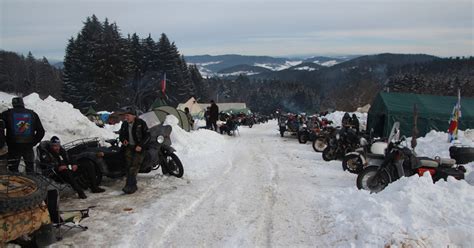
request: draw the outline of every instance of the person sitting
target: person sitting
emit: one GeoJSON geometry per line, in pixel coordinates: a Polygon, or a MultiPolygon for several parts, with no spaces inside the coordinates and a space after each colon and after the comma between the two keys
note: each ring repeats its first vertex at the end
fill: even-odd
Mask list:
{"type": "Polygon", "coordinates": [[[90,188],[92,193],[100,193],[106,190],[97,186],[96,179],[96,175],[94,165],[90,164],[83,164],[80,168],[70,160],[69,156],[66,150],[62,147],[59,139],[57,136],[53,136],[47,144],[46,142],[46,147],[47,153],[40,154],[40,159],[41,163],[46,164],[52,165],[55,173],[65,182],[71,185],[74,191],[78,194],[79,198],[83,199],[87,198],[82,188],[78,184],[76,179],[80,172],[86,178],[89,183],[88,187],[90,188]]]}

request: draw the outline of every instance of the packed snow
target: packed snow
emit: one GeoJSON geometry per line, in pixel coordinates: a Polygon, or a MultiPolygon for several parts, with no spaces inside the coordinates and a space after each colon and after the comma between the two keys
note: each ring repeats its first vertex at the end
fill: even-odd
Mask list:
{"type": "MultiPolygon", "coordinates": [[[[236,138],[206,130],[186,132],[177,126],[177,119],[169,115],[165,123],[173,128],[171,139],[184,166],[185,173],[183,178],[167,177],[156,171],[138,176],[138,192],[132,195],[124,195],[121,190],[125,180],[114,180],[105,178],[103,184],[107,191],[101,194],[89,194],[86,200],[72,198],[62,199],[60,208],[65,209],[97,206],[90,211],[91,216],[82,223],[90,228],[86,231],[73,230],[66,234],[65,239],[52,246],[116,247],[358,247],[471,247],[474,242],[474,173],[474,162],[467,165],[466,180],[458,181],[451,179],[433,184],[427,173],[422,177],[401,178],[376,195],[356,189],[356,175],[344,172],[339,161],[324,162],[320,153],[315,153],[310,145],[300,145],[294,137],[279,138],[276,121],[253,126],[253,128],[240,127],[236,138]]],[[[51,98],[42,100],[35,94],[25,98],[26,107],[34,109],[43,121],[48,134],[60,134],[67,140],[94,135],[113,136],[112,132],[87,124],[87,118],[79,118],[80,112],[67,103],[57,101],[51,98]]],[[[446,133],[432,131],[418,140],[417,151],[419,155],[436,156],[449,156],[446,133]]],[[[465,145],[474,145],[472,131],[459,132],[459,142],[465,145]]],[[[0,93],[2,110],[9,106],[11,95],[0,93]]],[[[326,117],[339,123],[344,112],[335,112],[326,117]]],[[[356,113],[364,123],[367,114],[356,113]]]]}

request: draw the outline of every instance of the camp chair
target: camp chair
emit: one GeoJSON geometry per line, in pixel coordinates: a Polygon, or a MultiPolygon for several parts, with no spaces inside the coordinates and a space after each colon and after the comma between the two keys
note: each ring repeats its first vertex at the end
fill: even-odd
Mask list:
{"type": "Polygon", "coordinates": [[[49,190],[47,196],[47,205],[53,227],[56,231],[56,240],[60,241],[63,239],[64,235],[73,229],[79,229],[84,231],[89,228],[80,224],[80,222],[89,216],[89,210],[94,207],[89,207],[85,209],[71,210],[60,210],[59,205],[59,194],[58,190],[49,190]],[[62,228],[66,230],[62,232],[62,228]]]}

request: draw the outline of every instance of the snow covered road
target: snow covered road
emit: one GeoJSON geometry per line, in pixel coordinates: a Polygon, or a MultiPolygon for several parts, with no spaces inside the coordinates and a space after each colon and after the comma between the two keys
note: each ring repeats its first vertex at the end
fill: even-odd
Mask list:
{"type": "Polygon", "coordinates": [[[463,182],[442,182],[434,185],[425,178],[402,179],[402,183],[394,185],[393,191],[387,190],[375,196],[355,189],[356,176],[342,171],[340,162],[324,162],[319,154],[314,152],[310,145],[301,145],[292,137],[280,138],[274,122],[266,124],[240,128],[240,136],[232,137],[222,136],[206,130],[189,134],[175,129],[173,141],[184,164],[185,176],[181,179],[161,176],[161,173],[139,175],[139,191],[133,195],[123,195],[120,190],[124,182],[106,181],[107,193],[92,195],[85,201],[73,199],[62,207],[97,205],[85,222],[89,227],[88,231],[71,233],[58,245],[68,245],[90,247],[118,246],[123,247],[330,247],[383,247],[386,243],[398,246],[405,243],[420,246],[468,245],[473,243],[472,228],[474,193],[473,186],[463,182]],[[427,184],[434,190],[426,190],[428,201],[416,200],[417,191],[410,196],[408,187],[426,187],[427,184]],[[436,213],[422,213],[429,204],[440,206],[432,200],[447,201],[436,213]],[[421,226],[432,214],[443,216],[442,220],[433,220],[434,225],[421,226]],[[461,199],[472,206],[460,209],[454,200],[458,200],[461,193],[461,199]],[[439,229],[438,237],[431,237],[428,233],[434,229],[439,229]],[[392,216],[405,212],[415,216],[392,216]],[[447,210],[455,212],[447,215],[447,210]],[[125,208],[134,208],[130,212],[125,208]],[[448,183],[456,187],[448,187],[448,183]]]}

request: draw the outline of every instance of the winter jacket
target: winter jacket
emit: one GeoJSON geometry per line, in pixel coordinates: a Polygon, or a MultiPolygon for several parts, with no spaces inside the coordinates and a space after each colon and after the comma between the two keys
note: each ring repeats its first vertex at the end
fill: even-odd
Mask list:
{"type": "Polygon", "coordinates": [[[42,152],[41,151],[39,155],[41,163],[46,164],[52,166],[56,170],[58,170],[59,166],[66,165],[71,165],[72,161],[69,156],[66,150],[62,147],[60,149],[59,153],[56,153],[51,150],[51,145],[49,142],[45,145],[46,151],[42,152]]]}
{"type": "MultiPolygon", "coordinates": [[[[149,139],[149,135],[148,128],[146,122],[141,119],[137,117],[134,122],[132,127],[132,131],[133,139],[135,142],[135,146],[145,147],[149,139]]],[[[125,121],[126,122],[123,122],[119,132],[119,138],[121,142],[124,142],[125,140],[130,141],[128,127],[129,129],[129,123],[125,121]]]]}
{"type": "Polygon", "coordinates": [[[218,119],[219,113],[219,109],[217,105],[218,104],[213,103],[212,105],[211,103],[210,112],[210,118],[209,116],[210,121],[217,121],[218,119]]]}
{"type": "Polygon", "coordinates": [[[45,134],[45,131],[40,120],[38,115],[34,111],[25,108],[17,107],[6,111],[1,114],[1,118],[5,123],[5,127],[7,131],[6,140],[8,145],[10,149],[15,149],[15,147],[31,148],[40,142],[43,138],[45,134]]]}

